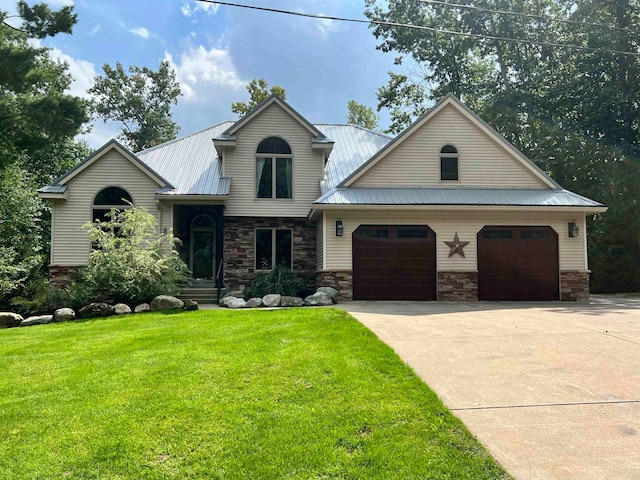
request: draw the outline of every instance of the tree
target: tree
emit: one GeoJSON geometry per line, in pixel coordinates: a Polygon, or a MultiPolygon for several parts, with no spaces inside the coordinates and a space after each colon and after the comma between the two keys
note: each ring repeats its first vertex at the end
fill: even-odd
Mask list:
{"type": "Polygon", "coordinates": [[[363,104],[358,103],[354,100],[350,100],[347,105],[348,107],[347,122],[350,124],[357,125],[374,131],[378,129],[379,116],[373,111],[373,109],[363,104]]]}
{"type": "Polygon", "coordinates": [[[272,95],[276,95],[283,100],[286,100],[286,92],[283,87],[276,85],[268,89],[268,83],[262,78],[260,79],[254,79],[247,84],[246,88],[250,96],[249,102],[232,102],[231,108],[232,112],[242,116],[250,111],[267,98],[272,95]]]}
{"type": "Polygon", "coordinates": [[[391,132],[400,132],[437,99],[450,92],[459,96],[510,141],[564,186],[609,205],[609,212],[590,218],[590,260],[593,291],[627,291],[640,289],[640,254],[638,243],[640,231],[639,193],[640,171],[640,94],[636,80],[640,75],[640,57],[617,52],[637,52],[640,24],[635,1],[600,2],[593,0],[525,0],[513,3],[501,0],[463,1],[438,4],[405,0],[379,3],[375,0],[367,0],[365,13],[370,19],[389,23],[374,25],[373,30],[382,51],[399,53],[396,64],[411,63],[410,73],[390,73],[389,83],[378,90],[378,109],[389,108],[392,117],[391,132]],[[412,23],[436,29],[461,32],[464,36],[393,26],[409,19],[412,23]],[[572,45],[597,51],[560,47],[556,45],[572,45]],[[509,15],[496,12],[506,10],[519,14],[509,15]],[[548,17],[570,22],[548,21],[548,17]],[[503,41],[501,37],[525,41],[503,41]]]}
{"type": "Polygon", "coordinates": [[[172,119],[170,109],[172,104],[177,104],[177,99],[181,94],[179,84],[176,80],[176,74],[167,61],[161,61],[157,72],[147,67],[130,66],[127,73],[122,65],[117,61],[115,69],[107,64],[103,66],[104,76],[95,76],[94,85],[87,91],[95,96],[94,114],[105,122],[111,120],[119,122],[124,126],[119,137],[132,151],[139,151],[173,139],[178,135],[179,127],[172,119]]]}

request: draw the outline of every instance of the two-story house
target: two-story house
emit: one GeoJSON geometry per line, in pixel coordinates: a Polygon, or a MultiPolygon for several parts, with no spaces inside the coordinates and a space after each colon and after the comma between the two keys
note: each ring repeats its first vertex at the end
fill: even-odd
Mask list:
{"type": "Polygon", "coordinates": [[[88,263],[90,245],[80,226],[104,215],[111,207],[144,206],[157,217],[160,229],[173,231],[182,241],[181,254],[196,278],[207,278],[234,290],[248,285],[257,270],[267,270],[278,264],[286,265],[309,284],[333,285],[347,299],[483,300],[585,300],[589,292],[589,272],[587,263],[586,216],[606,211],[603,205],[563,189],[455,97],[448,95],[394,139],[352,125],[312,124],[276,95],[269,98],[236,122],[226,122],[135,154],[112,140],[84,161],[38,193],[53,204],[50,270],[52,281],[62,283],[70,271],[88,263]]]}

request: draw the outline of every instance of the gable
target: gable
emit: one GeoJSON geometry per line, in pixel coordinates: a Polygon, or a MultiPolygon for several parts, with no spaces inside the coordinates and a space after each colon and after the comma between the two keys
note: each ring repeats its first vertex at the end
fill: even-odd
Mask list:
{"type": "Polygon", "coordinates": [[[400,187],[404,186],[449,188],[453,187],[482,188],[555,188],[554,183],[497,134],[473,114],[450,96],[397,138],[386,151],[382,151],[345,182],[348,186],[367,187],[400,187]],[[459,181],[440,181],[440,151],[446,145],[453,145],[458,151],[459,181]]]}

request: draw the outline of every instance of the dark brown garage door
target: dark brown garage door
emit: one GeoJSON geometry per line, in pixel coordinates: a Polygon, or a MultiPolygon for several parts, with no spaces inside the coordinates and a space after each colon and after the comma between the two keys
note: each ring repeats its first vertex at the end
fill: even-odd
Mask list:
{"type": "Polygon", "coordinates": [[[435,233],[428,226],[388,226],[360,226],[353,234],[353,285],[354,299],[367,300],[436,300],[436,272],[435,233]]]}
{"type": "Polygon", "coordinates": [[[478,300],[537,300],[542,301],[559,299],[559,277],[558,238],[556,232],[548,227],[524,227],[486,226],[478,234],[478,300]]]}

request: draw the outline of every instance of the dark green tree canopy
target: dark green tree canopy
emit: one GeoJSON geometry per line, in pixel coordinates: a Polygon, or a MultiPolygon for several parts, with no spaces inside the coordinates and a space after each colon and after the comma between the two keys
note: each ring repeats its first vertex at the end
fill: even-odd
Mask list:
{"type": "Polygon", "coordinates": [[[378,128],[379,116],[374,112],[372,108],[353,100],[349,100],[347,105],[348,109],[348,112],[346,117],[349,124],[356,125],[372,130],[377,130],[378,128]]]}
{"type": "Polygon", "coordinates": [[[286,92],[283,87],[276,85],[268,89],[268,83],[262,78],[260,79],[253,79],[246,87],[247,90],[250,96],[249,102],[232,102],[231,108],[232,112],[241,116],[247,113],[260,103],[270,96],[275,94],[283,100],[286,100],[286,92]]]}
{"type": "Polygon", "coordinates": [[[161,61],[157,72],[147,67],[129,66],[128,73],[118,61],[114,69],[106,63],[103,67],[104,76],[96,76],[94,86],[88,90],[95,97],[94,114],[105,122],[111,120],[122,123],[123,129],[119,137],[132,151],[139,151],[175,138],[179,130],[178,125],[172,120],[170,108],[172,104],[177,104],[177,98],[182,94],[174,71],[166,61],[161,61]]]}

